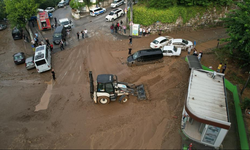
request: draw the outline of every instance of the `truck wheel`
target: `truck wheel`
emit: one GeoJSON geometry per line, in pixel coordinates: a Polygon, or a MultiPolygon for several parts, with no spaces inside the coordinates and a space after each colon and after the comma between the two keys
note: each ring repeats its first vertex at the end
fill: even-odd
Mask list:
{"type": "Polygon", "coordinates": [[[129,99],[128,96],[125,96],[121,101],[121,103],[126,103],[128,100],[129,99]]]}
{"type": "Polygon", "coordinates": [[[105,104],[109,104],[110,102],[110,98],[105,96],[101,96],[99,97],[98,98],[98,103],[105,105],[105,104]]]}

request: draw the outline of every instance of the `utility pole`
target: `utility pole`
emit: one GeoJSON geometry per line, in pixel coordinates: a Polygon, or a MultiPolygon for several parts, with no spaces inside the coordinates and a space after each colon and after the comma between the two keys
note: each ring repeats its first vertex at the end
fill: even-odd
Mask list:
{"type": "Polygon", "coordinates": [[[244,90],[247,86],[250,78],[250,70],[249,72],[249,76],[243,88],[244,89],[242,89],[240,94],[242,95],[244,90]]]}
{"type": "Polygon", "coordinates": [[[130,11],[130,24],[131,22],[130,27],[130,35],[132,35],[132,30],[133,16],[133,4],[132,0],[130,0],[130,6],[131,4],[130,11]]]}
{"type": "Polygon", "coordinates": [[[127,15],[128,12],[127,8],[128,4],[127,6],[128,3],[128,0],[126,0],[125,3],[125,26],[127,27],[128,20],[127,15]]]}

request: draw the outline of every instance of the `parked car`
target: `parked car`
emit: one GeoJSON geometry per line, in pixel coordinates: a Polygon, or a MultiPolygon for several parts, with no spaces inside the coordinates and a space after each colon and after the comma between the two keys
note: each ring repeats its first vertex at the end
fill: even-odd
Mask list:
{"type": "Polygon", "coordinates": [[[162,49],[163,56],[180,56],[181,54],[181,48],[178,48],[172,45],[173,46],[164,46],[162,49]]]}
{"type": "Polygon", "coordinates": [[[25,63],[25,56],[23,52],[18,52],[20,53],[15,53],[13,56],[14,63],[16,64],[16,65],[25,63]]]}
{"type": "Polygon", "coordinates": [[[67,18],[62,18],[64,19],[59,19],[59,25],[62,25],[67,29],[71,30],[72,26],[73,26],[72,21],[67,18]]]}
{"type": "Polygon", "coordinates": [[[53,36],[53,42],[55,45],[59,45],[61,40],[65,39],[66,37],[66,30],[64,26],[58,26],[55,30],[53,36]]]}
{"type": "Polygon", "coordinates": [[[150,47],[153,49],[156,49],[161,48],[166,45],[167,45],[169,40],[171,37],[167,36],[163,37],[164,36],[161,36],[155,39],[155,40],[150,43],[150,47]]]}
{"type": "Polygon", "coordinates": [[[128,55],[127,61],[127,65],[130,66],[136,65],[140,65],[148,63],[161,62],[163,57],[163,54],[161,49],[144,49],[146,50],[141,50],[136,52],[133,54],[129,56],[128,55]]]}
{"type": "Polygon", "coordinates": [[[12,31],[12,36],[14,40],[21,39],[22,39],[23,35],[23,30],[16,27],[14,27],[12,31]]]}
{"type": "Polygon", "coordinates": [[[57,6],[58,6],[58,8],[66,6],[66,2],[64,1],[60,1],[62,2],[59,2],[57,6]]]}
{"type": "Polygon", "coordinates": [[[109,13],[110,14],[106,16],[106,21],[113,21],[120,17],[124,15],[124,11],[120,8],[118,8],[113,10],[109,13]]]}
{"type": "Polygon", "coordinates": [[[192,49],[193,47],[193,43],[190,41],[183,39],[170,39],[168,43],[168,45],[172,45],[178,47],[176,48],[181,48],[182,50],[186,50],[190,45],[192,49]]]}
{"type": "Polygon", "coordinates": [[[98,8],[90,9],[90,15],[93,16],[98,16],[98,15],[106,12],[106,9],[105,8],[97,7],[98,8]]]}
{"type": "Polygon", "coordinates": [[[48,7],[44,10],[49,13],[50,13],[56,10],[52,7],[48,7]]]}
{"type": "Polygon", "coordinates": [[[111,3],[111,7],[114,8],[119,6],[123,4],[124,4],[124,0],[115,0],[111,3]]]}
{"type": "Polygon", "coordinates": [[[35,68],[34,57],[35,56],[32,56],[27,58],[26,57],[25,64],[27,70],[35,68]]]}
{"type": "Polygon", "coordinates": [[[0,31],[6,29],[7,27],[8,26],[4,24],[0,24],[0,31]]]}

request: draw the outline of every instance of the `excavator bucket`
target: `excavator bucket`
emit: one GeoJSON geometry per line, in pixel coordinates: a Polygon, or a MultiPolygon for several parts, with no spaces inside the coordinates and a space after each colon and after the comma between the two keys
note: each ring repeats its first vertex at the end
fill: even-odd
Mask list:
{"type": "Polygon", "coordinates": [[[140,86],[139,84],[136,88],[137,92],[137,96],[138,100],[146,100],[147,99],[146,94],[146,90],[145,92],[144,86],[142,83],[140,86]]]}

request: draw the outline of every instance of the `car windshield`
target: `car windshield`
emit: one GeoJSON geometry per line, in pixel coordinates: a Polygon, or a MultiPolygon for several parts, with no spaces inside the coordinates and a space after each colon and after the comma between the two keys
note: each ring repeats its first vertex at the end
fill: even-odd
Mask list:
{"type": "Polygon", "coordinates": [[[154,44],[158,44],[160,42],[156,40],[153,41],[154,44]]]}
{"type": "Polygon", "coordinates": [[[17,55],[13,57],[15,58],[13,59],[18,60],[23,59],[23,56],[21,55],[17,55]]]}
{"type": "Polygon", "coordinates": [[[174,45],[173,49],[176,53],[177,51],[177,49],[174,45]]]}
{"type": "Polygon", "coordinates": [[[109,15],[113,15],[114,13],[115,12],[110,12],[109,15]]]}
{"type": "Polygon", "coordinates": [[[134,60],[138,58],[138,52],[137,52],[133,54],[133,58],[134,60]]]}
{"type": "Polygon", "coordinates": [[[182,42],[186,44],[188,44],[188,41],[183,39],[182,42]]]}
{"type": "Polygon", "coordinates": [[[65,21],[60,23],[63,25],[68,25],[69,23],[69,21],[65,21]]]}
{"type": "Polygon", "coordinates": [[[61,33],[54,33],[54,37],[56,38],[61,37],[61,33]]]}

